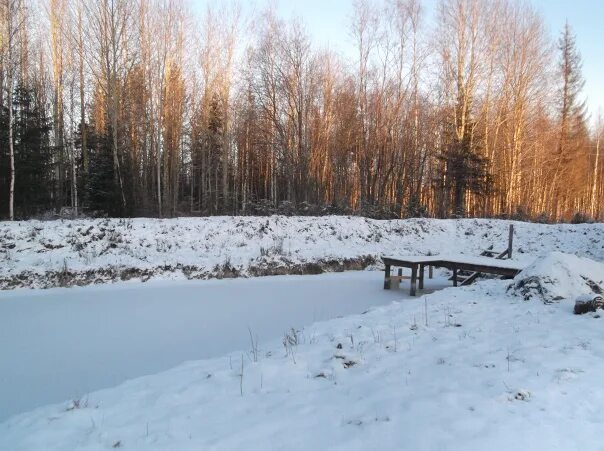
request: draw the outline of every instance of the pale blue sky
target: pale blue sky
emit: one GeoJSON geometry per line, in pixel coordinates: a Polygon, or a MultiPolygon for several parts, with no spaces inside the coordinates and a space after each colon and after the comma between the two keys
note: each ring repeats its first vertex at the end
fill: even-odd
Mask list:
{"type": "MultiPolygon", "coordinates": [[[[553,37],[557,38],[567,18],[577,37],[577,43],[583,59],[583,72],[586,82],[584,93],[587,97],[591,115],[595,118],[599,108],[604,108],[604,24],[604,0],[529,0],[542,14],[553,37]]],[[[316,45],[323,47],[329,45],[330,48],[344,52],[350,52],[351,44],[348,30],[353,0],[272,0],[277,4],[281,15],[286,19],[296,15],[302,18],[316,45]]],[[[263,8],[266,2],[262,0],[243,0],[242,4],[246,9],[263,8]]],[[[225,0],[192,0],[194,7],[201,9],[208,3],[215,4],[225,0]]],[[[422,4],[426,10],[428,19],[437,0],[424,0],[422,4]]]]}

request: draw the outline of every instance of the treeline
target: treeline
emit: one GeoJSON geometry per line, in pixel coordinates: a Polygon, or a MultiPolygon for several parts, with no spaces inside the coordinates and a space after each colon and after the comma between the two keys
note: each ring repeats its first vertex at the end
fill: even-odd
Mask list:
{"type": "Polygon", "coordinates": [[[346,213],[383,217],[432,216],[499,216],[565,220],[575,217],[601,219],[604,215],[604,158],[600,150],[602,122],[590,127],[582,90],[581,58],[568,24],[556,38],[549,35],[542,18],[529,4],[513,0],[440,0],[433,24],[426,21],[420,0],[356,1],[348,29],[341,33],[355,47],[354,58],[312,44],[304,25],[297,20],[283,21],[271,8],[247,18],[236,3],[219,2],[197,16],[184,0],[0,0],[0,217],[23,218],[61,213],[138,216],[295,213],[312,214],[346,213]]]}

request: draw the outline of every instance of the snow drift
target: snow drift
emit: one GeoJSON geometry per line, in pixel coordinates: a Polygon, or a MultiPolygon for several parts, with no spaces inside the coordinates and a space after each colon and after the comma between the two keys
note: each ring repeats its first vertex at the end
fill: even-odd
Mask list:
{"type": "Polygon", "coordinates": [[[604,264],[597,262],[593,260],[559,252],[552,252],[539,258],[515,277],[514,282],[510,287],[513,292],[527,300],[535,298],[540,299],[546,303],[569,299],[573,300],[582,296],[600,295],[604,293],[604,264]]]}

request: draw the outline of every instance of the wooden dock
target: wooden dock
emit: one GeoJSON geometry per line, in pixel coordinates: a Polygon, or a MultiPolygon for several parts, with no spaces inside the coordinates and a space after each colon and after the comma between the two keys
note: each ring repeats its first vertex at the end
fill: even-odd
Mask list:
{"type": "Polygon", "coordinates": [[[459,281],[463,286],[471,283],[483,274],[493,274],[508,277],[513,277],[525,268],[518,263],[511,261],[513,250],[514,225],[510,223],[507,248],[501,252],[495,251],[492,247],[482,252],[481,256],[476,257],[464,255],[411,256],[395,257],[383,257],[385,269],[384,289],[390,289],[394,280],[397,284],[404,279],[410,279],[410,295],[415,296],[418,281],[420,290],[424,288],[424,276],[426,265],[429,269],[429,277],[432,278],[433,267],[445,267],[453,272],[451,279],[454,286],[458,286],[459,281]],[[410,268],[411,276],[402,276],[402,268],[410,268]],[[391,267],[399,267],[397,276],[391,276],[391,267]],[[471,273],[460,277],[460,272],[471,273]]]}
{"type": "Polygon", "coordinates": [[[469,271],[474,273],[499,275],[507,277],[513,277],[519,273],[525,267],[516,262],[509,260],[496,259],[484,256],[448,255],[439,255],[435,256],[417,256],[383,257],[385,268],[384,289],[390,289],[393,280],[399,281],[408,278],[410,279],[410,296],[416,296],[416,284],[420,290],[424,288],[424,275],[426,267],[439,267],[443,267],[453,271],[453,286],[458,286],[459,271],[469,271]],[[411,277],[403,277],[401,270],[397,276],[391,276],[391,267],[408,268],[411,270],[411,277]]]}

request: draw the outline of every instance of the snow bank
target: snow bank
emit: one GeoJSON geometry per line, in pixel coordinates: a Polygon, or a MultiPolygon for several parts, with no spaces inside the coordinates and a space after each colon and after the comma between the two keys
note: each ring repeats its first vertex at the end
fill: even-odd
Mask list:
{"type": "Polygon", "coordinates": [[[569,299],[573,300],[581,296],[604,294],[604,264],[597,262],[593,260],[559,252],[552,252],[539,258],[515,277],[511,290],[525,299],[539,298],[546,303],[550,303],[564,299],[569,299]]]}
{"type": "MultiPolygon", "coordinates": [[[[176,278],[199,279],[280,274],[300,274],[363,268],[380,263],[379,257],[384,254],[394,255],[456,253],[479,255],[486,247],[501,251],[506,247],[509,221],[480,219],[452,220],[417,219],[382,221],[356,217],[273,217],[225,217],[162,219],[104,219],[42,222],[38,221],[0,222],[0,290],[21,287],[43,288],[86,284],[133,279],[146,281],[151,278],[176,278]]],[[[515,258],[527,264],[536,256],[554,249],[604,261],[604,224],[548,225],[515,222],[515,258]]]]}

